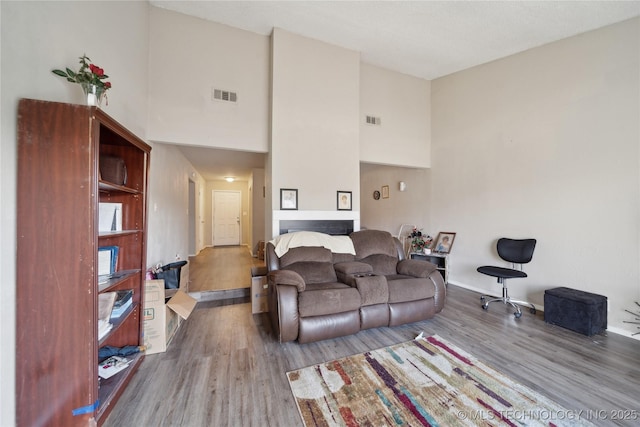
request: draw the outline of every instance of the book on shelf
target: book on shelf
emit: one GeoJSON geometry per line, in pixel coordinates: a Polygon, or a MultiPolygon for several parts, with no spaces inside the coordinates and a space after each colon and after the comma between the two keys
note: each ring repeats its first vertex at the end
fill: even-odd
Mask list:
{"type": "Polygon", "coordinates": [[[103,247],[98,247],[98,278],[100,284],[112,277],[116,271],[118,257],[119,247],[117,246],[107,246],[103,247]]]}
{"type": "Polygon", "coordinates": [[[110,318],[118,318],[132,305],[133,301],[133,289],[125,290],[116,291],[117,296],[113,305],[110,318]]]}
{"type": "Polygon", "coordinates": [[[119,372],[127,368],[131,361],[125,357],[117,356],[112,356],[107,359],[99,363],[98,375],[102,378],[107,379],[119,372]]]}
{"type": "Polygon", "coordinates": [[[122,203],[107,203],[99,202],[99,232],[107,232],[122,231],[122,203]]]}

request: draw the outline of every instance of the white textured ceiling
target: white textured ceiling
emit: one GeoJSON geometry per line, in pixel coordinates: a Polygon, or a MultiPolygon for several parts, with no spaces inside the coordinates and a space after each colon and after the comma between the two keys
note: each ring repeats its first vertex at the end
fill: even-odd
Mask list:
{"type": "MultiPolygon", "coordinates": [[[[150,0],[152,5],[268,36],[274,27],[360,52],[363,62],[430,80],[539,46],[640,15],[640,1],[162,1],[150,0]]],[[[203,173],[207,178],[212,174],[203,173]]]]}

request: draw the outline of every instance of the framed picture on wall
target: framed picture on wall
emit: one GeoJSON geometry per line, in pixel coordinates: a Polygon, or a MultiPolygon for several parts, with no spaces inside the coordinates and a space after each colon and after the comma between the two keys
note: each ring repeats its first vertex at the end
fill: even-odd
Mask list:
{"type": "Polygon", "coordinates": [[[389,186],[387,185],[385,185],[381,187],[382,193],[382,198],[385,199],[389,198],[389,186]]]}
{"type": "Polygon", "coordinates": [[[352,192],[350,191],[337,191],[337,210],[348,210],[348,211],[352,210],[352,192]]]}
{"type": "Polygon", "coordinates": [[[280,210],[298,210],[298,189],[280,189],[280,210]]]}
{"type": "Polygon", "coordinates": [[[443,253],[447,254],[450,253],[456,234],[455,232],[440,232],[438,235],[434,246],[432,246],[432,250],[439,253],[443,253]]]}

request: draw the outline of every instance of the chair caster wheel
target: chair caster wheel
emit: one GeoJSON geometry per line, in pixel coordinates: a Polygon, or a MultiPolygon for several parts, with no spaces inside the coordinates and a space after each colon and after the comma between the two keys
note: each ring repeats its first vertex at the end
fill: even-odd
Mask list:
{"type": "Polygon", "coordinates": [[[514,314],[515,318],[520,318],[522,315],[522,313],[520,312],[515,312],[514,314]]]}
{"type": "Polygon", "coordinates": [[[530,311],[531,314],[536,314],[536,310],[535,308],[531,308],[530,311]]]}
{"type": "Polygon", "coordinates": [[[485,298],[485,296],[481,296],[480,299],[484,304],[485,298]]]}
{"type": "Polygon", "coordinates": [[[488,310],[488,305],[484,304],[481,305],[481,306],[483,310],[488,310]]]}

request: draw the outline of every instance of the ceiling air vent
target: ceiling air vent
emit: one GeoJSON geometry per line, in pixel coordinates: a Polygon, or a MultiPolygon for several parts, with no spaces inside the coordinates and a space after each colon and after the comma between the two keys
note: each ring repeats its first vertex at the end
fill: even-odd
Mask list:
{"type": "Polygon", "coordinates": [[[381,118],[367,115],[366,118],[366,123],[372,125],[377,125],[377,126],[381,125],[381,118]]]}
{"type": "Polygon", "coordinates": [[[213,100],[236,103],[237,101],[237,93],[235,92],[225,90],[217,89],[213,88],[213,100]]]}

